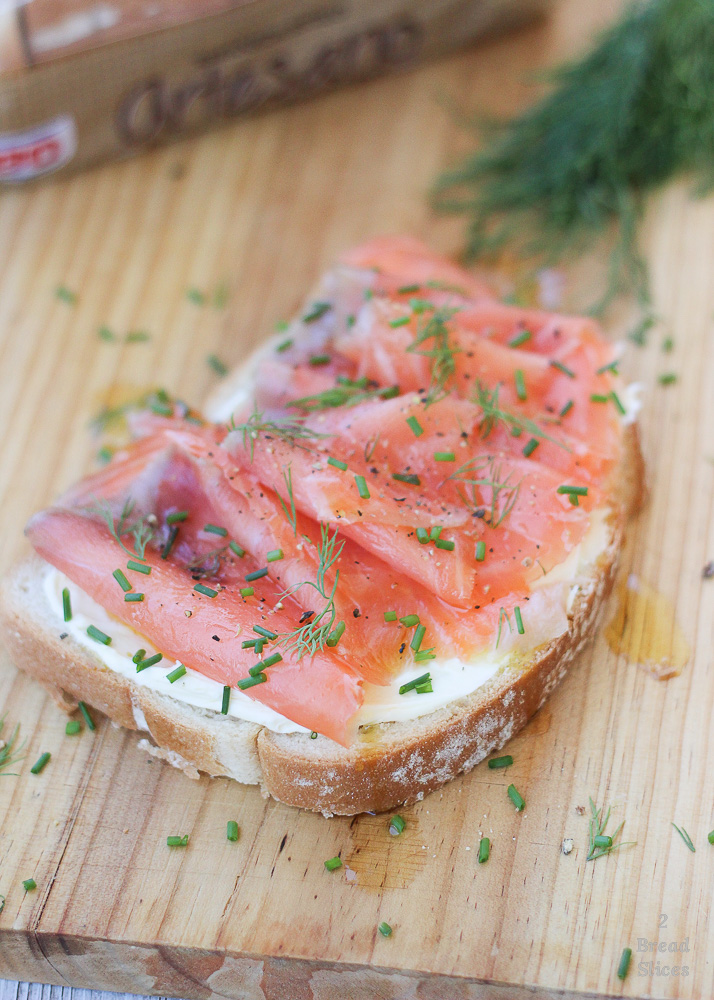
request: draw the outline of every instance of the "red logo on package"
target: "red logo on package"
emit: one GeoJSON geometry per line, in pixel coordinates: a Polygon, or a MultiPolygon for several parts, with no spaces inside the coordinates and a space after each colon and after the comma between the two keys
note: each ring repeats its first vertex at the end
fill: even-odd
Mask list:
{"type": "Polygon", "coordinates": [[[77,146],[76,129],[74,119],[68,116],[61,116],[28,130],[10,133],[0,133],[0,182],[23,182],[53,172],[69,162],[75,154],[77,146]]]}

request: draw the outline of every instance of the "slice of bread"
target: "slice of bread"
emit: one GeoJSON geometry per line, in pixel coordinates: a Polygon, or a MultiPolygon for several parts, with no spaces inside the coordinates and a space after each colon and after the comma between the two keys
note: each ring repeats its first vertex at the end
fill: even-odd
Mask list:
{"type": "Polygon", "coordinates": [[[106,667],[96,655],[64,634],[64,624],[48,604],[41,582],[48,565],[34,555],[21,562],[0,584],[0,623],[14,662],[48,689],[62,708],[71,712],[80,698],[125,728],[146,731],[154,742],[153,752],[195,777],[198,771],[260,785],[263,793],[291,805],[329,814],[350,815],[364,811],[382,811],[416,801],[500,748],[526,724],[553,690],[587,641],[593,637],[599,614],[613,583],[627,519],[639,505],[644,493],[644,471],[635,424],[625,428],[620,462],[613,475],[608,489],[608,544],[584,575],[570,610],[568,632],[496,673],[483,687],[447,706],[413,721],[373,725],[360,731],[358,743],[347,749],[325,738],[312,739],[306,734],[279,734],[257,725],[189,707],[172,697],[144,688],[106,667]]]}

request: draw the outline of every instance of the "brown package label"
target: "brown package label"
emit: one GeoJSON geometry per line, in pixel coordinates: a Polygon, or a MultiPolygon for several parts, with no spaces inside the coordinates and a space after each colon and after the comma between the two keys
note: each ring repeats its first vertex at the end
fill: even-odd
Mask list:
{"type": "Polygon", "coordinates": [[[549,0],[239,0],[203,0],[199,3],[131,0],[85,3],[78,0],[34,0],[0,10],[0,183],[17,183],[113,157],[125,156],[237,115],[315,94],[345,82],[361,80],[398,69],[532,17],[544,8],[549,0]]]}

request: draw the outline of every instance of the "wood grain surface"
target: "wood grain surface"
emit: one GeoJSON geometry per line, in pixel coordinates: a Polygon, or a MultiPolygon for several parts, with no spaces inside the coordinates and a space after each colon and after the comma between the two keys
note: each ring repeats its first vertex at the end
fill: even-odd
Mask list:
{"type": "MultiPolygon", "coordinates": [[[[1,662],[0,697],[8,728],[19,722],[27,756],[19,777],[0,776],[0,976],[141,993],[248,1000],[411,1000],[626,996],[698,999],[714,995],[714,935],[710,927],[714,855],[706,835],[713,826],[714,580],[702,580],[702,566],[714,556],[714,283],[714,201],[691,201],[684,186],[670,188],[650,206],[645,235],[662,323],[646,348],[630,350],[623,371],[645,385],[642,427],[651,494],[630,535],[621,573],[647,582],[670,603],[692,654],[680,676],[662,683],[632,662],[656,622],[644,618],[630,643],[630,658],[611,652],[602,634],[530,726],[508,746],[516,762],[507,774],[481,767],[404,813],[409,827],[399,839],[388,836],[384,816],[326,820],[262,800],[258,791],[220,779],[192,781],[138,749],[136,736],[101,722],[95,732],[65,737],[65,718],[39,688],[1,662]],[[608,806],[635,847],[586,863],[588,797],[608,806]],[[614,974],[624,946],[634,949],[632,969],[623,987],[614,974]],[[518,816],[504,792],[513,780],[528,805],[518,816]],[[481,832],[493,840],[490,862],[475,863],[481,832]],[[188,849],[168,850],[166,835],[190,833],[188,849]],[[234,817],[241,827],[239,843],[226,842],[225,823],[234,817]],[[691,854],[670,824],[686,827],[698,848],[691,854]],[[28,767],[46,749],[53,759],[37,777],[28,767]],[[322,863],[339,852],[347,867],[329,874],[322,863]],[[657,375],[671,369],[679,375],[675,385],[659,386],[657,375]],[[383,919],[395,929],[387,940],[376,931],[383,919]],[[667,333],[676,341],[671,355],[660,350],[667,333]],[[26,894],[20,882],[32,875],[38,889],[26,894]],[[574,838],[572,854],[561,853],[563,838],[574,838]]],[[[523,72],[577,49],[593,24],[618,7],[566,0],[550,24],[410,73],[237,124],[207,137],[61,183],[0,194],[0,563],[4,567],[25,548],[21,533],[25,519],[90,466],[98,445],[87,424],[100,407],[159,384],[197,405],[216,381],[207,354],[234,365],[297,305],[308,286],[340,249],[378,232],[410,231],[451,252],[459,246],[459,225],[432,218],[424,195],[431,180],[468,143],[438,100],[442,95],[506,110],[524,100],[523,72]],[[224,280],[231,293],[226,309],[195,305],[185,294],[193,286],[209,294],[224,280]],[[58,285],[77,293],[74,305],[55,297],[58,285]],[[105,323],[119,338],[110,344],[96,334],[105,323]],[[127,332],[146,330],[148,341],[125,343],[127,332]]],[[[611,335],[621,336],[632,316],[623,315],[611,335]]]]}

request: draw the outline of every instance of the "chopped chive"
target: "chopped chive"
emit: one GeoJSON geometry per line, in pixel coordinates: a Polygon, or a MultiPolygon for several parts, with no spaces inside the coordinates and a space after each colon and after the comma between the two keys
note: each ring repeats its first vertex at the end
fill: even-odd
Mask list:
{"type": "Polygon", "coordinates": [[[112,638],[92,624],[90,624],[87,629],[87,634],[96,641],[106,645],[111,645],[112,638]]]}
{"type": "Polygon", "coordinates": [[[574,486],[565,484],[559,486],[556,492],[559,494],[570,494],[580,496],[588,496],[588,487],[574,486]]]}
{"type": "Polygon", "coordinates": [[[263,672],[242,679],[237,682],[237,687],[241,690],[245,690],[256,685],[267,681],[267,675],[263,672]]]}
{"type": "Polygon", "coordinates": [[[346,318],[346,325],[348,329],[351,329],[354,325],[356,321],[356,318],[354,314],[349,314],[346,318]]]}
{"type": "Polygon", "coordinates": [[[346,471],[348,467],[347,463],[344,462],[331,456],[327,460],[327,464],[338,469],[342,471],[346,471]]]}
{"type": "MultiPolygon", "coordinates": [[[[432,693],[433,689],[431,678],[430,679],[420,684],[416,685],[415,691],[416,689],[417,694],[432,693]]],[[[420,662],[420,653],[415,658],[415,662],[420,662]]],[[[435,659],[434,655],[429,657],[424,657],[425,659],[428,658],[435,659]]]]}
{"type": "Polygon", "coordinates": [[[504,756],[493,758],[488,761],[488,769],[499,769],[508,767],[513,764],[513,757],[510,755],[504,755],[504,756]]]}
{"type": "Polygon", "coordinates": [[[525,806],[525,801],[513,784],[510,784],[507,789],[507,793],[509,797],[514,804],[517,811],[522,811],[525,806]]]}
{"type": "Polygon", "coordinates": [[[332,308],[331,303],[323,301],[315,301],[302,318],[302,323],[310,323],[319,319],[324,315],[332,308]]]}
{"type": "Polygon", "coordinates": [[[98,338],[106,342],[115,342],[117,339],[116,335],[107,325],[103,325],[97,330],[98,338]]]}
{"type": "Polygon", "coordinates": [[[217,535],[223,537],[227,536],[228,532],[226,528],[209,523],[204,525],[203,530],[205,532],[217,535]]]}
{"type": "Polygon", "coordinates": [[[594,393],[589,396],[592,403],[606,403],[610,400],[610,396],[607,394],[594,393]]]}
{"type": "Polygon", "coordinates": [[[79,701],[78,706],[89,730],[94,731],[96,730],[96,726],[87,706],[83,701],[79,701]]]}
{"type": "Polygon", "coordinates": [[[285,332],[289,328],[290,324],[288,321],[283,319],[284,320],[278,320],[275,324],[274,328],[276,332],[285,332]]]}
{"type": "Polygon", "coordinates": [[[631,961],[632,951],[630,948],[625,948],[622,953],[617,971],[617,976],[620,980],[624,981],[628,973],[631,961]]]}
{"type": "Polygon", "coordinates": [[[239,835],[239,830],[237,822],[234,820],[228,820],[226,830],[227,841],[234,842],[238,841],[239,835]]]}
{"type": "Polygon", "coordinates": [[[160,556],[163,560],[167,559],[172,549],[179,532],[178,526],[174,525],[170,530],[167,540],[161,551],[160,556]]]}
{"type": "Polygon", "coordinates": [[[74,735],[78,734],[81,730],[81,723],[77,719],[72,719],[67,722],[65,730],[66,735],[74,735]]]}
{"type": "Polygon", "coordinates": [[[102,446],[98,451],[96,455],[96,461],[100,463],[101,465],[105,465],[110,462],[113,456],[112,450],[107,446],[102,446]]]}
{"type": "Polygon", "coordinates": [[[22,882],[24,888],[27,892],[35,890],[37,887],[36,881],[32,878],[28,878],[22,882]]]}
{"type": "Polygon", "coordinates": [[[416,628],[409,647],[415,652],[419,652],[426,630],[426,626],[420,623],[416,628]]]}
{"type": "Polygon", "coordinates": [[[610,397],[621,416],[625,416],[627,412],[618,395],[615,391],[610,392],[610,397]]]}
{"type": "Polygon", "coordinates": [[[400,686],[398,694],[403,695],[414,689],[418,686],[426,683],[431,680],[430,672],[428,672],[412,680],[411,680],[400,686]]]}
{"type": "Polygon", "coordinates": [[[455,541],[439,538],[435,540],[435,547],[440,549],[449,551],[453,551],[455,547],[455,541]]]}
{"type": "Polygon", "coordinates": [[[121,569],[116,569],[112,574],[115,579],[123,591],[127,592],[132,589],[132,584],[130,583],[121,569]]]}
{"type": "Polygon", "coordinates": [[[401,286],[397,290],[397,294],[413,294],[419,291],[421,287],[419,284],[409,284],[401,286]]]}
{"type": "Polygon", "coordinates": [[[364,290],[364,297],[365,301],[370,301],[373,297],[373,290],[370,288],[368,288],[364,290]]]}
{"type": "Polygon", "coordinates": [[[245,582],[252,582],[267,576],[268,572],[268,567],[264,567],[245,575],[245,582]]]}
{"type": "Polygon", "coordinates": [[[397,613],[394,611],[385,611],[384,614],[384,622],[392,622],[397,620],[397,613]]]}
{"type": "Polygon", "coordinates": [[[127,563],[127,568],[134,571],[139,572],[145,575],[151,575],[151,566],[138,562],[134,560],[129,560],[127,563]]]}
{"type": "Polygon", "coordinates": [[[523,454],[526,458],[530,457],[539,445],[539,441],[535,438],[531,438],[523,448],[523,454]]]}
{"type": "Polygon", "coordinates": [[[342,860],[336,856],[332,858],[325,861],[324,865],[327,870],[331,872],[338,869],[342,866],[342,860]]]}
{"type": "Polygon", "coordinates": [[[253,596],[255,591],[253,587],[240,588],[239,593],[241,597],[249,597],[253,596]]]}
{"type": "Polygon", "coordinates": [[[310,734],[310,739],[315,740],[313,739],[317,739],[318,735],[319,734],[315,731],[312,731],[310,734]]]}
{"type": "Polygon", "coordinates": [[[659,374],[658,379],[659,384],[664,386],[672,384],[676,382],[678,378],[677,374],[672,372],[668,373],[659,374]]]}
{"type": "Polygon", "coordinates": [[[603,834],[594,836],[592,842],[594,847],[601,848],[611,848],[613,843],[613,838],[607,835],[601,835],[603,834]]]}
{"type": "Polygon", "coordinates": [[[429,536],[431,540],[435,541],[438,540],[444,527],[438,525],[431,528],[429,536]]]}
{"type": "Polygon", "coordinates": [[[484,561],[486,553],[486,546],[484,540],[479,540],[476,545],[475,557],[477,561],[484,561]]]}
{"type": "Polygon", "coordinates": [[[55,290],[55,297],[69,305],[76,304],[78,297],[76,293],[72,291],[64,285],[60,285],[55,290]]]}
{"type": "Polygon", "coordinates": [[[392,935],[393,930],[391,926],[387,923],[383,921],[378,926],[378,930],[380,934],[384,937],[388,937],[392,935]]]}
{"type": "Polygon", "coordinates": [[[133,592],[135,593],[126,593],[124,596],[124,601],[128,603],[139,603],[143,602],[145,597],[144,593],[133,592]]]}
{"type": "Polygon", "coordinates": [[[385,400],[389,399],[394,398],[399,395],[400,390],[399,386],[395,385],[379,390],[378,396],[385,400]]]}
{"type": "Polygon", "coordinates": [[[230,549],[234,554],[240,558],[244,557],[246,551],[239,545],[234,541],[230,540],[228,544],[230,549]]]}
{"type": "Polygon", "coordinates": [[[72,618],[71,601],[69,589],[65,587],[62,591],[63,611],[63,617],[65,622],[69,622],[72,618]]]}
{"type": "Polygon", "coordinates": [[[39,774],[50,760],[51,756],[51,752],[44,752],[30,769],[32,774],[39,774]]]}
{"type": "Polygon", "coordinates": [[[556,369],[570,378],[576,378],[576,373],[571,369],[561,362],[552,358],[549,363],[551,367],[556,369]]]}
{"type": "Polygon", "coordinates": [[[139,663],[146,655],[146,649],[141,648],[133,655],[132,660],[135,664],[139,663]]]}
{"type": "Polygon", "coordinates": [[[524,401],[527,399],[527,392],[525,383],[524,372],[520,369],[516,369],[514,373],[514,378],[517,396],[519,400],[524,401]]]}
{"type": "MultiPolygon", "coordinates": [[[[144,343],[150,341],[150,336],[148,332],[144,330],[129,331],[125,338],[126,343],[144,343]]],[[[166,416],[167,414],[163,411],[158,410],[158,404],[151,404],[151,408],[156,410],[154,412],[164,412],[166,416]]],[[[172,412],[171,408],[169,407],[170,412],[172,412]]]]}
{"type": "Polygon", "coordinates": [[[136,672],[140,672],[145,669],[158,663],[163,659],[163,655],[160,653],[156,653],[150,657],[136,661],[136,672]]]}
{"type": "Polygon", "coordinates": [[[406,822],[402,816],[398,814],[396,814],[390,818],[388,826],[389,832],[392,836],[397,836],[401,834],[406,827],[406,822]]]}
{"type": "Polygon", "coordinates": [[[224,685],[223,689],[221,709],[221,714],[227,715],[229,711],[231,689],[229,685],[224,685]]]}
{"type": "Polygon", "coordinates": [[[209,587],[201,583],[195,584],[193,589],[194,591],[210,598],[215,598],[219,591],[209,587]]]}
{"type": "Polygon", "coordinates": [[[249,639],[251,640],[246,640],[241,643],[241,649],[252,648],[256,646],[256,642],[260,640],[253,639],[249,639]]]}
{"type": "Polygon", "coordinates": [[[367,499],[370,498],[370,493],[364,476],[360,475],[355,475],[354,479],[356,484],[359,496],[363,499],[367,499]]]}
{"type": "Polygon", "coordinates": [[[282,661],[283,657],[279,652],[276,652],[261,662],[260,665],[264,668],[270,667],[282,661]]]}
{"type": "Polygon", "coordinates": [[[188,834],[181,836],[175,835],[171,835],[167,837],[167,846],[172,847],[184,847],[188,845],[189,838],[188,834]]]}
{"type": "Polygon", "coordinates": [[[170,525],[181,522],[185,521],[189,516],[189,511],[185,510],[170,513],[166,517],[166,523],[170,525]]]}
{"type": "Polygon", "coordinates": [[[429,300],[417,298],[413,298],[408,302],[412,311],[418,314],[422,314],[424,312],[435,308],[433,303],[429,300]]]}
{"type": "Polygon", "coordinates": [[[278,353],[282,353],[286,351],[293,346],[294,342],[293,338],[287,338],[275,347],[278,353]]]}
{"type": "Polygon", "coordinates": [[[392,478],[397,481],[408,484],[419,486],[421,483],[419,476],[414,474],[402,473],[393,473],[392,478]]]}
{"type": "Polygon", "coordinates": [[[399,621],[406,627],[410,627],[418,625],[420,621],[418,614],[410,614],[400,618],[399,621]]]}
{"type": "Polygon", "coordinates": [[[416,536],[420,544],[427,544],[429,540],[429,533],[426,529],[422,527],[418,527],[416,530],[416,536]]]}
{"type": "Polygon", "coordinates": [[[668,353],[672,351],[674,347],[674,342],[673,337],[669,336],[662,341],[661,348],[662,352],[668,353]]]}
{"type": "Polygon", "coordinates": [[[180,663],[177,667],[166,675],[166,679],[173,684],[187,673],[186,666],[180,663]]]}
{"type": "Polygon", "coordinates": [[[490,856],[490,841],[488,837],[482,837],[479,844],[478,859],[478,863],[482,864],[488,861],[490,856]]]}
{"type": "Polygon", "coordinates": [[[402,316],[389,321],[389,326],[392,328],[398,328],[406,325],[410,322],[411,316],[402,316]]]}
{"type": "Polygon", "coordinates": [[[562,418],[566,416],[574,406],[574,402],[572,399],[567,401],[559,412],[559,416],[562,418]]]}
{"type": "Polygon", "coordinates": [[[264,647],[267,640],[264,638],[260,638],[255,641],[254,648],[256,655],[261,655],[264,647]]]}
{"type": "Polygon", "coordinates": [[[284,557],[283,549],[279,548],[278,549],[272,550],[267,553],[266,558],[267,562],[272,562],[282,560],[284,557]]]}
{"type": "Polygon", "coordinates": [[[337,645],[345,630],[346,626],[344,621],[340,621],[334,629],[328,634],[326,641],[326,645],[330,647],[334,647],[337,645]]]}
{"type": "Polygon", "coordinates": [[[412,415],[406,419],[406,422],[416,437],[421,436],[424,432],[423,428],[416,417],[412,415]]]}
{"type": "Polygon", "coordinates": [[[514,608],[514,615],[516,623],[517,629],[518,634],[524,634],[525,630],[523,624],[520,607],[517,604],[514,608]]]}
{"type": "Polygon", "coordinates": [[[205,297],[204,293],[195,287],[192,287],[186,290],[186,298],[194,304],[201,306],[205,304],[205,297]]]}
{"type": "MultiPolygon", "coordinates": [[[[418,651],[415,655],[414,659],[416,663],[424,662],[426,661],[435,659],[436,657],[434,653],[434,647],[418,651]]],[[[431,684],[431,680],[423,682],[424,685],[417,685],[417,691],[423,694],[422,687],[427,691],[427,688],[423,686],[431,684]]],[[[434,690],[429,686],[428,691],[434,690]]]]}
{"type": "Polygon", "coordinates": [[[272,640],[276,640],[278,637],[277,633],[269,630],[259,625],[253,625],[253,630],[256,634],[261,636],[266,639],[272,640]]]}
{"type": "Polygon", "coordinates": [[[308,363],[314,367],[327,365],[332,361],[331,356],[326,354],[322,354],[320,355],[314,355],[310,357],[308,363]]]}
{"type": "Polygon", "coordinates": [[[579,499],[577,495],[572,493],[568,495],[568,499],[571,504],[576,507],[579,506],[579,499]]]}
{"type": "Polygon", "coordinates": [[[435,461],[444,462],[451,462],[455,461],[455,452],[436,452],[432,455],[435,461]]]}
{"type": "Polygon", "coordinates": [[[611,371],[617,375],[617,369],[620,363],[620,359],[616,359],[606,364],[597,369],[595,373],[597,375],[602,375],[606,373],[611,371]]]}
{"type": "Polygon", "coordinates": [[[532,338],[532,333],[528,330],[524,330],[508,341],[508,346],[511,348],[517,348],[521,346],[532,338]]]}
{"type": "Polygon", "coordinates": [[[149,407],[154,414],[169,417],[173,415],[173,407],[168,403],[156,400],[149,403],[149,407]]]}
{"type": "Polygon", "coordinates": [[[223,377],[228,374],[228,367],[215,353],[211,353],[206,357],[206,361],[211,370],[220,377],[223,377]]]}

